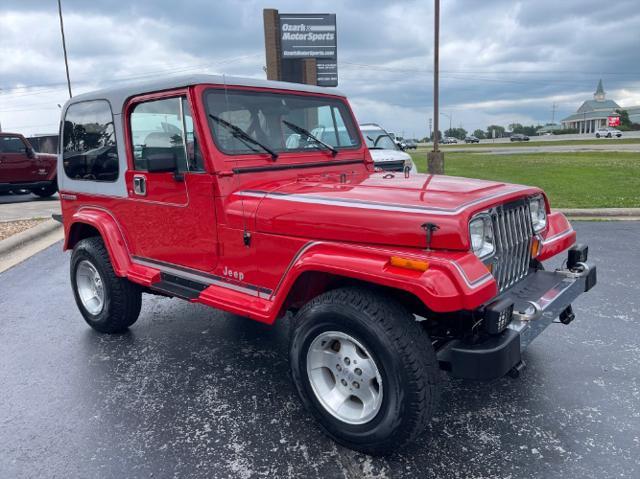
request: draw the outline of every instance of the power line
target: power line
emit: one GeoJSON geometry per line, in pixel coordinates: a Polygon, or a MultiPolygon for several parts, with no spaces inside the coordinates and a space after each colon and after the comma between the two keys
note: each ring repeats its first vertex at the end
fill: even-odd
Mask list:
{"type": "MultiPolygon", "coordinates": [[[[138,80],[157,76],[158,74],[169,73],[174,74],[187,72],[202,69],[213,66],[231,63],[256,56],[261,56],[262,53],[251,54],[232,57],[217,61],[194,65],[177,67],[145,72],[144,74],[132,76],[118,77],[98,82],[104,84],[123,81],[138,80]]],[[[11,96],[15,98],[25,96],[59,90],[68,84],[65,82],[57,82],[55,83],[0,87],[0,97],[6,97],[11,96]],[[25,89],[37,89],[28,91],[21,91],[13,93],[4,93],[4,90],[23,90],[25,89]]],[[[74,82],[84,84],[93,83],[95,80],[82,80],[74,82]]]]}

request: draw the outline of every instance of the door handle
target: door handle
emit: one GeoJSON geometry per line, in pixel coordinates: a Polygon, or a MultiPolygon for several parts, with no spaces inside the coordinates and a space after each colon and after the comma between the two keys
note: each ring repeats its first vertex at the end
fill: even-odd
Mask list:
{"type": "Polygon", "coordinates": [[[146,181],[146,177],[142,175],[135,175],[133,179],[133,185],[134,193],[139,196],[146,196],[147,192],[146,181]]]}

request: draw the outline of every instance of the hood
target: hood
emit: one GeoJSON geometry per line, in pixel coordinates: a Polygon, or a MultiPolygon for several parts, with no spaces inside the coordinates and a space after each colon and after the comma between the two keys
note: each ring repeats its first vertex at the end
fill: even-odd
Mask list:
{"type": "Polygon", "coordinates": [[[426,223],[435,223],[439,228],[433,235],[431,246],[435,249],[469,250],[468,221],[474,214],[495,205],[540,192],[538,188],[481,180],[435,175],[413,174],[406,178],[401,174],[374,173],[349,176],[325,175],[302,177],[293,182],[264,184],[234,194],[257,200],[255,227],[257,231],[271,234],[302,237],[317,240],[328,240],[424,248],[426,244],[426,235],[422,225],[426,223]]]}
{"type": "Polygon", "coordinates": [[[398,161],[402,161],[411,160],[410,155],[400,150],[382,149],[370,149],[369,151],[374,162],[376,163],[398,161]]]}

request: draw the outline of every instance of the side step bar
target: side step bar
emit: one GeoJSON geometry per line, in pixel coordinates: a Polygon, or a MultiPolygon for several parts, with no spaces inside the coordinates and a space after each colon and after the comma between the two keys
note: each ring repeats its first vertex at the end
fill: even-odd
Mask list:
{"type": "Polygon", "coordinates": [[[189,280],[166,273],[161,273],[161,280],[151,285],[151,289],[152,289],[173,297],[178,297],[187,300],[192,300],[198,298],[201,292],[209,286],[206,284],[189,280]]]}

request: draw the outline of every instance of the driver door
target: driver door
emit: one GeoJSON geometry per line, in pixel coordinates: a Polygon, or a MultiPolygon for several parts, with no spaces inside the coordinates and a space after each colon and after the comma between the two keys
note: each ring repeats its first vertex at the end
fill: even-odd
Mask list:
{"type": "Polygon", "coordinates": [[[37,180],[37,167],[36,162],[27,155],[27,146],[19,136],[7,136],[0,136],[0,182],[14,183],[19,182],[29,182],[37,180]]]}
{"type": "Polygon", "coordinates": [[[126,177],[129,198],[124,213],[128,235],[132,238],[134,254],[140,258],[202,271],[212,271],[217,263],[217,234],[213,195],[212,176],[205,171],[186,91],[160,94],[156,97],[145,96],[141,101],[134,101],[127,109],[127,125],[130,140],[129,151],[133,160],[126,177]],[[153,171],[152,163],[168,156],[175,159],[176,169],[172,171],[153,171]]]}

